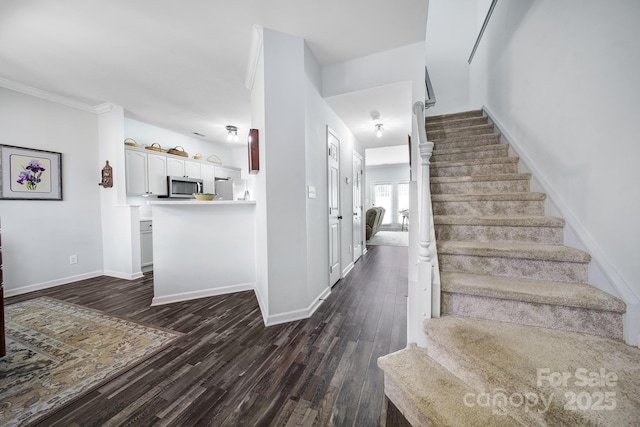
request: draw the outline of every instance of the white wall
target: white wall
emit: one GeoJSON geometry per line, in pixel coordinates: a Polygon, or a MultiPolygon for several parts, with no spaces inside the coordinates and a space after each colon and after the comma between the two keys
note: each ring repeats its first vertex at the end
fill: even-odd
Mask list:
{"type": "Polygon", "coordinates": [[[269,296],[269,314],[287,317],[288,313],[297,312],[308,305],[306,281],[307,275],[306,227],[305,112],[304,39],[267,29],[263,29],[264,53],[264,80],[265,124],[264,143],[260,148],[265,150],[266,209],[269,296]]]}
{"type": "MultiPolygon", "coordinates": [[[[323,96],[327,97],[402,82],[411,82],[411,100],[412,104],[419,101],[424,102],[425,96],[424,71],[425,63],[425,42],[420,42],[326,67],[322,71],[323,91],[323,96]]],[[[410,230],[409,243],[409,260],[417,260],[418,250],[417,227],[410,230]]],[[[409,281],[417,280],[416,262],[409,261],[409,281]]],[[[418,143],[413,143],[411,156],[413,165],[419,164],[417,147],[418,143]]],[[[412,126],[411,135],[412,141],[419,141],[416,122],[412,117],[412,126]]],[[[415,181],[418,177],[417,172],[413,177],[415,181]]]]}
{"type": "MultiPolygon", "coordinates": [[[[348,171],[340,171],[345,176],[351,176],[353,150],[364,153],[353,135],[321,97],[321,68],[303,39],[268,29],[262,29],[262,48],[252,89],[252,126],[260,131],[260,172],[252,178],[251,185],[256,201],[256,229],[257,267],[256,290],[266,323],[271,324],[308,317],[321,303],[321,298],[330,292],[328,284],[328,233],[326,160],[327,156],[327,125],[335,130],[342,142],[343,167],[348,164],[348,171]],[[307,189],[310,184],[316,188],[316,199],[307,199],[307,189]]],[[[352,223],[343,229],[344,265],[350,264],[352,223]]],[[[352,218],[351,185],[343,196],[344,214],[352,218]]]]}
{"type": "Polygon", "coordinates": [[[100,193],[100,202],[102,222],[103,250],[103,266],[105,275],[131,280],[142,276],[141,267],[139,213],[138,208],[127,205],[124,148],[123,142],[124,136],[124,110],[121,106],[111,105],[109,110],[98,115],[98,129],[99,161],[109,160],[113,170],[113,187],[105,189],[100,193]]]}
{"type": "Polygon", "coordinates": [[[63,173],[63,201],[28,201],[0,200],[0,213],[2,228],[4,286],[7,296],[96,276],[102,274],[102,245],[100,215],[100,192],[104,191],[97,185],[100,180],[100,173],[98,153],[97,115],[9,90],[0,87],[0,144],[12,145],[61,152],[63,173]],[[78,264],[69,265],[69,255],[78,255],[78,264]]]}
{"type": "MultiPolygon", "coordinates": [[[[265,94],[264,51],[261,44],[257,61],[256,71],[251,92],[251,127],[259,130],[259,171],[249,179],[251,198],[256,201],[255,215],[256,227],[256,294],[261,310],[264,322],[268,323],[269,305],[269,297],[268,279],[269,265],[268,260],[267,231],[266,176],[267,172],[265,138],[266,140],[265,117],[265,94]]],[[[262,29],[258,36],[262,44],[262,29]]]]}
{"type": "Polygon", "coordinates": [[[316,187],[317,193],[316,199],[308,199],[308,252],[313,255],[309,257],[309,276],[311,296],[316,297],[319,291],[326,289],[328,282],[329,251],[328,246],[328,189],[327,166],[327,125],[340,140],[340,213],[344,218],[341,222],[341,267],[344,274],[352,267],[353,258],[353,184],[345,182],[347,177],[353,178],[353,150],[364,156],[364,151],[359,142],[345,124],[328,105],[321,95],[322,81],[322,69],[307,46],[305,52],[305,70],[308,80],[307,84],[306,103],[307,184],[316,187]]]}
{"type": "MultiPolygon", "coordinates": [[[[602,280],[613,280],[619,294],[628,304],[638,300],[640,293],[640,265],[637,260],[640,235],[638,184],[640,180],[639,158],[640,112],[640,27],[637,19],[640,14],[640,2],[633,0],[611,2],[538,0],[528,1],[499,2],[471,68],[471,103],[476,107],[485,104],[517,145],[516,149],[547,185],[551,194],[556,196],[567,219],[594,258],[594,263],[602,265],[608,277],[602,280]]],[[[635,315],[635,338],[640,324],[640,317],[635,315]]],[[[593,284],[601,279],[592,274],[590,278],[593,284]]]]}
{"type": "Polygon", "coordinates": [[[431,81],[437,100],[436,105],[426,111],[427,116],[469,110],[469,66],[467,61],[473,47],[477,35],[476,24],[476,0],[430,0],[426,36],[426,61],[431,81]]]}

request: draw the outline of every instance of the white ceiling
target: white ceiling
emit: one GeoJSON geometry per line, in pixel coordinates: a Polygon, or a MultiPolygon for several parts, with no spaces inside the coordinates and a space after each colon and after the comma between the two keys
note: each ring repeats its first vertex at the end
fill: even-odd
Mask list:
{"type": "MultiPolygon", "coordinates": [[[[250,126],[250,93],[244,85],[254,24],[304,38],[322,66],[337,63],[424,40],[425,35],[427,0],[237,0],[184,0],[179,2],[167,0],[0,0],[0,78],[20,83],[94,105],[109,102],[123,106],[128,117],[186,134],[198,131],[212,141],[224,141],[226,124],[237,125],[243,134],[250,126]]],[[[380,104],[381,119],[388,113],[391,132],[398,115],[380,104]]],[[[341,100],[334,100],[339,109],[341,100]]],[[[396,94],[388,102],[395,102],[396,94]]]]}
{"type": "Polygon", "coordinates": [[[402,145],[408,145],[408,136],[411,132],[411,105],[412,98],[410,81],[396,84],[378,87],[351,93],[324,98],[327,102],[352,131],[357,139],[367,148],[402,145]],[[380,138],[375,136],[375,123],[382,123],[384,130],[380,138]],[[375,121],[373,117],[380,117],[375,121]]]}

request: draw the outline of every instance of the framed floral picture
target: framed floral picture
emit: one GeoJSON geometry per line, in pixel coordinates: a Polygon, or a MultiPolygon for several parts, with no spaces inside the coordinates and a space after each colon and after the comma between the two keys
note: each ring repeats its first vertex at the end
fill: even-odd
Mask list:
{"type": "Polygon", "coordinates": [[[62,153],[0,144],[0,199],[9,200],[62,200],[62,153]]]}

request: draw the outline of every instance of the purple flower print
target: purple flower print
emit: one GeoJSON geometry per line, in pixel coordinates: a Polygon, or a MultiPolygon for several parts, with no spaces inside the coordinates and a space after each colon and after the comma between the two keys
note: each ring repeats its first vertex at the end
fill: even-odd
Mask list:
{"type": "Polygon", "coordinates": [[[42,174],[46,169],[42,166],[38,160],[32,159],[27,166],[23,166],[24,171],[20,172],[18,179],[16,182],[22,185],[26,185],[27,190],[36,190],[38,183],[40,183],[42,174]]]}

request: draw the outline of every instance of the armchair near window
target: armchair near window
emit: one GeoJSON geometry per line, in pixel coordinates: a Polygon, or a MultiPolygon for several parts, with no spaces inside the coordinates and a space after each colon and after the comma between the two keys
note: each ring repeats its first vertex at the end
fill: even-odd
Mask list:
{"type": "Polygon", "coordinates": [[[385,209],[381,207],[373,207],[368,209],[366,213],[366,240],[370,240],[379,230],[383,220],[385,213],[385,209]]]}

